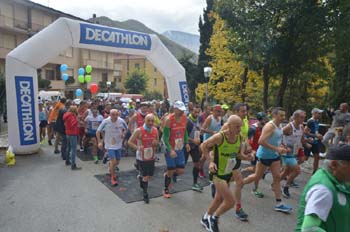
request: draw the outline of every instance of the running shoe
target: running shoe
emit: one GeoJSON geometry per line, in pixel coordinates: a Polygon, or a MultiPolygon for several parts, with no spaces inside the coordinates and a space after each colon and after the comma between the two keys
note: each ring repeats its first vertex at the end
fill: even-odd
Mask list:
{"type": "Polygon", "coordinates": [[[281,204],[276,205],[275,207],[275,211],[287,213],[290,213],[292,211],[292,207],[291,207],[287,205],[285,205],[281,203],[281,204]]]}
{"type": "Polygon", "coordinates": [[[114,186],[118,185],[118,181],[117,181],[116,177],[112,177],[111,180],[111,185],[114,186]]]}
{"type": "Polygon", "coordinates": [[[104,155],[102,163],[105,164],[107,163],[108,159],[108,158],[109,157],[105,156],[104,155]]]}
{"type": "Polygon", "coordinates": [[[59,154],[61,152],[59,150],[55,150],[54,153],[55,154],[59,154]]]}
{"type": "Polygon", "coordinates": [[[292,181],[290,185],[290,187],[299,188],[299,184],[295,183],[297,182],[292,181]]]}
{"type": "Polygon", "coordinates": [[[98,164],[99,160],[98,162],[98,156],[94,156],[93,159],[94,157],[94,163],[97,164],[98,164]]]}
{"type": "Polygon", "coordinates": [[[287,186],[283,186],[285,187],[282,187],[281,191],[283,196],[286,198],[290,198],[289,187],[287,186]]]}
{"type": "Polygon", "coordinates": [[[203,187],[201,186],[197,183],[192,185],[192,190],[196,191],[201,192],[203,191],[203,187]]]}
{"type": "Polygon", "coordinates": [[[209,218],[208,216],[209,226],[209,231],[214,232],[219,232],[218,223],[218,218],[214,216],[210,216],[209,218]]]}
{"type": "Polygon", "coordinates": [[[248,216],[241,207],[238,211],[236,211],[235,215],[238,219],[242,221],[246,221],[248,220],[248,216]]]}
{"type": "Polygon", "coordinates": [[[81,170],[82,168],[81,167],[77,167],[75,163],[74,165],[71,166],[71,170],[77,171],[75,170],[81,170]]]}
{"type": "Polygon", "coordinates": [[[203,216],[200,222],[207,231],[210,231],[209,221],[207,217],[206,220],[203,216]]]}
{"type": "Polygon", "coordinates": [[[83,152],[84,151],[84,147],[82,145],[80,148],[80,152],[83,152]]]}
{"type": "Polygon", "coordinates": [[[48,143],[51,147],[52,145],[52,144],[51,140],[48,140],[48,143]]]}
{"type": "Polygon", "coordinates": [[[164,189],[163,192],[163,197],[166,198],[171,198],[171,193],[170,195],[169,189],[164,189]]]}
{"type": "Polygon", "coordinates": [[[258,198],[263,198],[264,196],[265,195],[261,192],[257,190],[253,190],[250,192],[258,198]]]}

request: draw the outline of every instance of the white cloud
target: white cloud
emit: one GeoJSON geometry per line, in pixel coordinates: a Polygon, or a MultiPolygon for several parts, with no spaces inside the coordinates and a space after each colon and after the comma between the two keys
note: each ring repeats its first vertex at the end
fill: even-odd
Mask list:
{"type": "Polygon", "coordinates": [[[198,34],[198,24],[199,16],[203,13],[203,9],[206,5],[206,0],[125,0],[96,0],[92,1],[82,0],[32,0],[32,1],[85,19],[92,17],[92,14],[95,13],[99,16],[106,16],[114,20],[122,21],[130,19],[138,20],[157,32],[161,33],[167,30],[177,30],[191,33],[198,34]]]}

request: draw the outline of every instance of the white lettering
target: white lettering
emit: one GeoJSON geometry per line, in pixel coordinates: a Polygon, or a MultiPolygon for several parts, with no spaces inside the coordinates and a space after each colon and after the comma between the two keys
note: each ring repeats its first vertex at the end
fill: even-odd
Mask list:
{"type": "Polygon", "coordinates": [[[145,46],[147,47],[149,43],[149,37],[146,35],[142,35],[126,32],[121,32],[105,30],[88,28],[87,26],[85,33],[86,35],[86,40],[94,40],[100,42],[100,41],[113,43],[117,44],[134,45],[141,46],[145,46]]]}
{"type": "Polygon", "coordinates": [[[21,96],[20,97],[21,103],[20,108],[21,106],[22,127],[24,135],[24,140],[27,141],[31,141],[35,140],[34,135],[33,115],[32,102],[30,83],[29,81],[21,81],[19,84],[20,88],[20,92],[21,96]]]}
{"type": "Polygon", "coordinates": [[[89,28],[86,28],[86,40],[93,40],[95,36],[93,35],[95,34],[93,29],[89,28]]]}

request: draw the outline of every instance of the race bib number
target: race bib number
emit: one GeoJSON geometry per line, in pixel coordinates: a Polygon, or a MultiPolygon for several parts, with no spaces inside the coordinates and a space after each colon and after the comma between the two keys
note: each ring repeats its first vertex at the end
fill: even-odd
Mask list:
{"type": "Polygon", "coordinates": [[[177,138],[179,139],[175,139],[175,150],[182,150],[183,148],[183,139],[181,138],[177,138]]]}
{"type": "Polygon", "coordinates": [[[225,173],[227,174],[231,172],[232,172],[233,169],[236,163],[236,159],[235,158],[231,158],[227,160],[226,168],[225,169],[225,173]]]}
{"type": "Polygon", "coordinates": [[[93,130],[97,130],[99,126],[99,122],[93,122],[92,124],[92,128],[93,130]]]}
{"type": "Polygon", "coordinates": [[[153,158],[153,148],[151,147],[147,148],[144,148],[143,153],[144,159],[147,159],[148,160],[153,158]]]}
{"type": "Polygon", "coordinates": [[[293,155],[297,155],[298,153],[299,148],[298,144],[294,144],[293,147],[292,153],[293,155]]]}
{"type": "Polygon", "coordinates": [[[200,131],[195,131],[194,138],[195,139],[200,139],[200,131]]]}
{"type": "Polygon", "coordinates": [[[112,137],[111,142],[112,145],[116,145],[117,143],[117,139],[114,137],[112,137]]]}

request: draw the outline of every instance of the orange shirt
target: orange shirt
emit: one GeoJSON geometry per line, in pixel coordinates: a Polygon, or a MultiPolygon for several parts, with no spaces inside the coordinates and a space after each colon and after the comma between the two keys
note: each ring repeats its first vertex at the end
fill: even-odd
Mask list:
{"type": "Polygon", "coordinates": [[[58,116],[59,110],[63,108],[64,108],[64,104],[60,102],[57,102],[53,108],[50,112],[48,119],[48,123],[51,123],[56,121],[58,116]]]}

